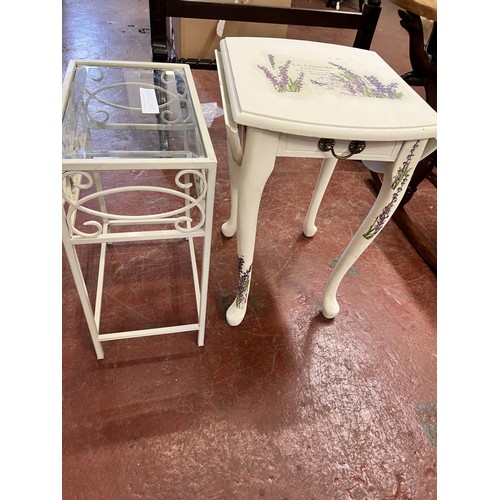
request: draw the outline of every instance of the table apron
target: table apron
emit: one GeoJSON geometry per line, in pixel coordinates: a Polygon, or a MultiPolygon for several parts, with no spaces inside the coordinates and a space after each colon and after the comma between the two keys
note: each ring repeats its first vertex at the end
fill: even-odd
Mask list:
{"type": "MultiPolygon", "coordinates": [[[[287,134],[281,134],[276,156],[291,157],[332,158],[332,152],[322,152],[318,147],[318,143],[321,138],[309,137],[287,134]]],[[[366,146],[363,152],[352,155],[351,159],[356,160],[373,160],[390,162],[395,160],[401,148],[403,141],[366,141],[366,146]]],[[[344,156],[348,154],[350,141],[346,140],[335,140],[335,153],[340,156],[344,156]]],[[[356,137],[352,140],[358,140],[356,137]]]]}

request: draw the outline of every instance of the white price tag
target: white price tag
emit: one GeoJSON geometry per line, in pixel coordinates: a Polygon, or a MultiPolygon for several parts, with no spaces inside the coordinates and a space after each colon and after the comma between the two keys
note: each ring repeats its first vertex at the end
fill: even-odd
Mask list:
{"type": "Polygon", "coordinates": [[[149,114],[155,114],[159,113],[159,108],[156,96],[155,89],[150,89],[140,88],[140,96],[142,112],[149,114]]]}
{"type": "Polygon", "coordinates": [[[223,36],[223,34],[225,25],[225,21],[223,20],[219,20],[216,29],[216,33],[221,39],[223,36]]]}

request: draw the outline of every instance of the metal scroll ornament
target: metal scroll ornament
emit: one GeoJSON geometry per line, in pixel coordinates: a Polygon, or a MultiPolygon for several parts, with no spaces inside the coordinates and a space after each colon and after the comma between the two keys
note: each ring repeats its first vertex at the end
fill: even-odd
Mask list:
{"type": "MultiPolygon", "coordinates": [[[[159,77],[158,84],[144,82],[122,82],[112,83],[98,87],[97,89],[92,89],[85,87],[84,91],[87,95],[84,104],[85,112],[91,122],[97,125],[104,126],[110,121],[110,113],[106,108],[110,110],[119,110],[133,112],[141,112],[141,108],[132,106],[125,104],[111,101],[109,96],[116,96],[122,90],[126,90],[132,87],[154,89],[157,94],[159,102],[159,122],[165,124],[177,124],[190,122],[191,118],[182,114],[180,109],[189,110],[187,93],[179,90],[175,83],[175,75],[170,73],[162,72],[159,77]],[[175,92],[171,90],[169,84],[174,84],[175,92]],[[171,105],[176,102],[175,106],[171,105]]],[[[92,68],[99,73],[91,78],[94,82],[100,82],[104,80],[104,74],[100,68],[92,68]]]]}
{"type": "Polygon", "coordinates": [[[205,221],[205,201],[207,190],[207,181],[203,171],[187,169],[178,172],[175,177],[175,184],[180,189],[152,186],[129,186],[98,190],[80,198],[80,192],[94,187],[94,177],[87,172],[81,171],[64,172],[62,177],[63,185],[63,204],[67,204],[66,220],[71,233],[86,238],[97,237],[103,233],[104,224],[164,224],[171,225],[180,232],[189,233],[197,230],[202,227],[205,221]],[[106,197],[120,195],[127,195],[140,192],[158,193],[167,197],[174,197],[184,202],[181,207],[157,213],[144,215],[131,215],[112,213],[106,209],[106,197]],[[81,225],[96,229],[90,232],[84,232],[75,225],[76,216],[79,212],[92,218],[81,225]],[[181,180],[185,176],[194,179],[196,196],[189,194],[194,183],[181,180]],[[194,219],[190,214],[193,209],[198,210],[199,220],[193,225],[194,219]],[[98,200],[100,209],[91,208],[93,200],[98,200]]]}

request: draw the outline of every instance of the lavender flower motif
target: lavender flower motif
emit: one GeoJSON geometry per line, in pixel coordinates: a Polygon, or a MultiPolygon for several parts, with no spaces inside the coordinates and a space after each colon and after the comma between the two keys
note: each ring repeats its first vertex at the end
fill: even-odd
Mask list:
{"type": "Polygon", "coordinates": [[[393,206],[398,201],[399,197],[410,177],[410,173],[413,169],[409,167],[415,151],[418,148],[420,140],[417,140],[400,169],[398,169],[391,185],[391,189],[396,190],[393,194],[390,202],[377,217],[366,233],[362,235],[367,239],[371,239],[381,230],[390,216],[393,206]]]}
{"type": "Polygon", "coordinates": [[[338,74],[333,73],[328,76],[326,81],[311,80],[311,83],[320,86],[325,87],[329,90],[338,90],[345,95],[380,98],[399,99],[403,98],[403,93],[397,91],[398,83],[394,82],[387,84],[383,84],[375,75],[366,75],[362,76],[355,73],[346,67],[330,62],[330,64],[340,70],[338,74]]]}
{"type": "Polygon", "coordinates": [[[303,86],[304,80],[304,74],[302,71],[298,77],[294,79],[289,75],[289,71],[291,64],[291,60],[287,60],[284,65],[276,67],[275,56],[271,54],[268,54],[269,62],[273,71],[262,65],[258,65],[258,68],[262,70],[277,92],[281,93],[288,92],[299,92],[303,86]]]}
{"type": "Polygon", "coordinates": [[[275,56],[271,54],[268,54],[268,58],[270,63],[273,70],[275,70],[275,56]]]}
{"type": "Polygon", "coordinates": [[[252,265],[245,271],[243,273],[244,258],[238,255],[238,283],[236,301],[236,308],[243,308],[246,303],[249,289],[250,280],[250,276],[252,269],[252,265]]]}

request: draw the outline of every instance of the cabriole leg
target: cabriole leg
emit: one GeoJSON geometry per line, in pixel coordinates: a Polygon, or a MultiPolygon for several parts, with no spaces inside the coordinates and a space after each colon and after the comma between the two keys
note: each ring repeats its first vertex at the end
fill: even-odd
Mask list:
{"type": "Polygon", "coordinates": [[[321,167],[313,194],[306,217],[304,221],[303,230],[304,235],[311,238],[317,232],[317,228],[315,224],[316,217],[323,197],[332,175],[338,161],[335,157],[330,159],[325,159],[321,167]]]}
{"type": "Polygon", "coordinates": [[[238,164],[234,158],[230,142],[228,138],[227,143],[228,159],[230,178],[230,185],[231,207],[230,218],[222,225],[221,230],[222,234],[227,237],[231,237],[236,233],[237,225],[238,195],[238,190],[240,175],[241,165],[238,164]]]}
{"type": "Polygon", "coordinates": [[[415,167],[419,162],[426,144],[426,140],[405,142],[395,162],[386,166],[380,191],[370,211],[339,260],[331,273],[324,291],[322,303],[322,314],[327,318],[333,318],[339,313],[339,307],[336,296],[339,285],[345,274],[375,238],[386,224],[399,204],[407,188],[415,167]]]}
{"type": "Polygon", "coordinates": [[[245,149],[239,181],[239,193],[237,217],[238,280],[237,297],[227,311],[226,316],[227,322],[232,326],[238,326],[245,316],[252,273],[252,267],[254,252],[258,213],[263,190],[268,179],[274,167],[279,137],[278,133],[257,129],[248,128],[245,149]]]}

